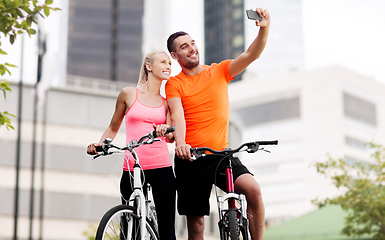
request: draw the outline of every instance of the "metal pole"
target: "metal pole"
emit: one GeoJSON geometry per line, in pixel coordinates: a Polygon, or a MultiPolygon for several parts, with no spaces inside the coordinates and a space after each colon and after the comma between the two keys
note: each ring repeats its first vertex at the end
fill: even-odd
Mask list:
{"type": "Polygon", "coordinates": [[[38,28],[38,35],[37,33],[38,43],[38,52],[37,75],[37,80],[34,87],[35,91],[34,101],[33,122],[33,129],[32,152],[31,175],[30,201],[30,210],[29,219],[30,223],[29,236],[29,240],[32,240],[33,236],[33,226],[34,204],[34,196],[35,190],[34,186],[35,178],[36,154],[36,139],[37,119],[37,115],[38,105],[37,107],[38,99],[38,91],[37,87],[40,81],[42,73],[42,64],[43,56],[46,50],[45,47],[45,41],[42,41],[41,37],[42,37],[40,30],[38,28]]]}
{"type": "Polygon", "coordinates": [[[118,35],[118,14],[119,16],[118,7],[118,0],[112,0],[112,14],[111,37],[111,47],[110,72],[110,80],[115,81],[117,80],[117,55],[118,35]]]}
{"type": "Polygon", "coordinates": [[[21,55],[20,72],[19,93],[19,101],[18,122],[17,144],[16,149],[16,176],[15,191],[14,195],[15,199],[14,204],[14,231],[13,240],[17,240],[18,238],[17,232],[18,228],[19,203],[19,184],[20,162],[20,155],[21,135],[21,131],[22,109],[22,104],[23,82],[23,63],[24,57],[23,59],[24,51],[24,35],[21,35],[21,55]]]}
{"type": "Polygon", "coordinates": [[[30,208],[29,219],[30,223],[29,234],[29,240],[32,240],[33,226],[34,203],[34,193],[35,187],[34,189],[35,175],[36,155],[36,140],[37,110],[37,102],[38,98],[37,93],[37,84],[36,82],[34,89],[35,88],[34,104],[33,123],[33,133],[32,150],[32,154],[31,173],[31,177],[30,198],[30,208]]]}
{"type": "MultiPolygon", "coordinates": [[[[48,102],[44,101],[43,106],[44,110],[43,111],[43,129],[42,138],[41,155],[42,153],[41,162],[41,180],[40,199],[40,209],[39,220],[40,224],[39,231],[39,240],[42,240],[43,230],[43,226],[44,206],[44,185],[45,177],[44,179],[45,165],[45,150],[46,144],[45,140],[46,134],[46,127],[47,107],[47,103],[48,102]]],[[[46,100],[47,95],[45,91],[45,98],[46,100]]]]}

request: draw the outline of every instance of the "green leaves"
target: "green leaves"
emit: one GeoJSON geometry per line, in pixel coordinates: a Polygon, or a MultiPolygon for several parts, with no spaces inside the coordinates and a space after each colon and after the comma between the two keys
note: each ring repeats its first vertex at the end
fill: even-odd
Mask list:
{"type": "MultiPolygon", "coordinates": [[[[52,8],[53,0],[46,0],[44,4],[40,4],[38,0],[0,0],[0,32],[3,33],[6,38],[9,38],[9,43],[14,44],[18,35],[26,33],[30,36],[36,34],[36,30],[34,28],[34,24],[38,24],[37,17],[39,14],[43,19],[45,14],[47,18],[52,11],[59,11],[59,8],[52,8]]],[[[10,122],[9,117],[17,117],[7,112],[0,112],[0,127],[5,125],[7,129],[14,129],[10,122]]],[[[7,63],[3,64],[0,64],[0,72],[1,76],[7,73],[11,76],[11,73],[7,67],[15,67],[17,66],[7,63]]],[[[0,89],[3,93],[4,98],[6,98],[6,92],[11,90],[7,82],[1,79],[0,84],[0,89]]],[[[7,53],[0,48],[0,55],[7,55],[7,53]]],[[[1,40],[0,45],[1,47],[1,40]]]]}
{"type": "Polygon", "coordinates": [[[49,16],[50,12],[50,8],[46,6],[44,6],[44,12],[47,17],[49,16]]]}
{"type": "Polygon", "coordinates": [[[9,130],[11,129],[14,130],[14,128],[11,124],[11,122],[8,116],[16,118],[17,117],[12,114],[11,114],[6,111],[4,113],[0,112],[0,126],[5,125],[8,131],[9,130]]]}
{"type": "Polygon", "coordinates": [[[11,88],[9,87],[9,83],[4,80],[0,80],[0,89],[3,93],[4,97],[5,100],[6,98],[6,91],[12,92],[11,88]]]}
{"type": "Polygon", "coordinates": [[[7,63],[3,64],[0,64],[0,74],[2,77],[5,73],[9,73],[7,74],[11,75],[11,73],[7,67],[7,66],[10,67],[17,67],[17,66],[7,63]]]}
{"type": "Polygon", "coordinates": [[[17,35],[26,32],[30,36],[36,34],[36,30],[33,27],[33,23],[37,24],[37,16],[39,15],[44,18],[49,16],[51,11],[59,11],[59,8],[53,8],[48,5],[53,4],[53,0],[46,0],[44,4],[39,5],[39,2],[36,0],[13,1],[7,0],[3,0],[0,4],[0,32],[4,33],[6,37],[9,35],[9,40],[12,45],[15,40],[17,35]]]}
{"type": "MultiPolygon", "coordinates": [[[[13,117],[15,118],[17,117],[12,114],[11,114],[6,111],[4,112],[0,112],[0,126],[5,125],[8,131],[9,130],[11,129],[14,130],[14,128],[11,124],[9,117],[13,117]]],[[[9,83],[4,80],[0,80],[0,91],[4,92],[3,93],[4,99],[6,99],[6,91],[12,92],[10,91],[12,91],[10,87],[9,88],[9,83]]]]}
{"type": "Polygon", "coordinates": [[[317,172],[331,179],[334,185],[343,191],[340,195],[333,198],[328,198],[323,200],[315,199],[312,202],[320,207],[330,204],[339,205],[348,212],[342,233],[348,236],[366,237],[370,236],[373,239],[385,239],[385,188],[384,184],[385,178],[385,149],[383,146],[370,143],[370,147],[374,152],[370,160],[366,161],[348,161],[345,159],[334,159],[330,158],[325,162],[320,162],[316,163],[317,172]]]}

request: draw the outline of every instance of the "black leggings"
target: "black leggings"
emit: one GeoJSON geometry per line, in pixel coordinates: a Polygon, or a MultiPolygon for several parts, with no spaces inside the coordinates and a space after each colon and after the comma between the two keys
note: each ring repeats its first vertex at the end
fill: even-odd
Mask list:
{"type": "MultiPolygon", "coordinates": [[[[173,172],[172,167],[167,167],[163,168],[153,169],[143,171],[145,177],[143,186],[147,186],[147,182],[151,185],[152,189],[152,193],[157,214],[158,219],[159,235],[161,240],[172,240],[176,239],[175,232],[175,208],[176,186],[175,178],[173,172]]],[[[133,172],[123,171],[120,184],[120,191],[123,196],[122,203],[124,204],[126,203],[124,199],[128,200],[133,191],[132,188],[131,178],[130,174],[134,175],[133,172]]],[[[147,194],[147,187],[143,188],[145,195],[147,194]]]]}

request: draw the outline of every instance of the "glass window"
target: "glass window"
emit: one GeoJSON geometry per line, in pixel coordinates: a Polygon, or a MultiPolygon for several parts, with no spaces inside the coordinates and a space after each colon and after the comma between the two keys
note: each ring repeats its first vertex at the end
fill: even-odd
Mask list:
{"type": "Polygon", "coordinates": [[[299,96],[294,98],[275,101],[251,106],[238,109],[236,111],[240,116],[244,124],[247,126],[264,123],[281,120],[295,118],[300,118],[300,100],[299,96]]]}
{"type": "Polygon", "coordinates": [[[345,144],[352,147],[362,150],[367,150],[368,148],[367,143],[365,142],[351,137],[345,136],[345,144]]]}
{"type": "Polygon", "coordinates": [[[377,125],[376,114],[376,106],[375,104],[357,97],[347,93],[343,93],[344,114],[345,116],[353,119],[370,125],[375,126],[377,125]]]}

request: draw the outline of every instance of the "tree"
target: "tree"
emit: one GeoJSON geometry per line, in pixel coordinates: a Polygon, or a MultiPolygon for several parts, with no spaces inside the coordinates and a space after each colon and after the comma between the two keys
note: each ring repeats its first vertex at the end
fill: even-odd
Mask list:
{"type": "MultiPolygon", "coordinates": [[[[17,117],[12,114],[11,114],[6,111],[2,112],[0,112],[0,127],[3,125],[5,125],[8,130],[10,129],[14,129],[14,128],[11,124],[11,122],[8,116],[10,116],[15,118],[17,117]]],[[[0,80],[0,89],[3,93],[4,97],[5,100],[6,98],[6,91],[10,91],[11,93],[11,88],[9,88],[9,83],[4,80],[0,80]]]]}
{"type": "MultiPolygon", "coordinates": [[[[56,11],[61,9],[57,8],[53,8],[49,6],[53,3],[53,0],[45,0],[45,4],[39,4],[39,0],[0,0],[0,54],[7,55],[7,53],[1,49],[1,43],[4,38],[8,38],[10,43],[14,43],[18,35],[26,33],[30,36],[36,34],[36,30],[33,28],[33,24],[38,24],[37,19],[38,15],[44,18],[49,16],[51,10],[56,11]]],[[[6,112],[0,112],[0,127],[5,125],[8,130],[14,128],[11,124],[9,117],[17,117],[5,111],[6,112]]],[[[4,79],[0,79],[0,90],[3,92],[4,100],[6,100],[6,95],[7,91],[11,92],[8,82],[4,79]]],[[[3,76],[7,73],[11,75],[8,67],[16,67],[15,65],[8,63],[0,64],[0,75],[3,76]]]]}
{"type": "Polygon", "coordinates": [[[325,162],[320,162],[316,163],[317,172],[330,178],[332,182],[342,193],[335,197],[322,200],[315,199],[312,202],[318,205],[320,208],[328,204],[339,205],[348,213],[342,233],[345,235],[355,237],[369,236],[373,239],[385,239],[385,188],[384,184],[385,178],[385,147],[373,144],[368,144],[374,152],[371,157],[371,161],[366,162],[358,161],[350,162],[345,159],[341,159],[335,160],[330,158],[325,162]]]}

